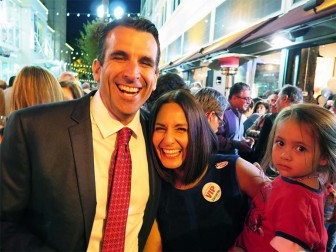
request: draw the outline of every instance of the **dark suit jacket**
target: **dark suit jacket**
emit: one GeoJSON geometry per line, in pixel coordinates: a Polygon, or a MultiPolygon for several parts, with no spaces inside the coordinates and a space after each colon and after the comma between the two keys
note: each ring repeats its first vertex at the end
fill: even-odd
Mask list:
{"type": "MultiPolygon", "coordinates": [[[[90,94],[77,100],[58,103],[40,105],[17,111],[9,118],[1,148],[1,251],[9,250],[34,251],[85,251],[88,245],[95,214],[96,200],[93,153],[92,133],[90,117],[90,98],[94,93],[90,94]]],[[[150,194],[144,217],[144,223],[139,235],[139,251],[143,248],[146,241],[156,213],[160,187],[160,182],[155,171],[147,147],[150,183],[150,194]]],[[[141,121],[148,147],[147,124],[148,115],[141,110],[141,121]]]]}
{"type": "Polygon", "coordinates": [[[265,117],[264,123],[261,129],[259,137],[254,150],[254,158],[253,162],[261,162],[262,158],[264,157],[268,141],[269,135],[271,131],[275,119],[277,115],[277,113],[273,113],[266,116],[265,117]]]}

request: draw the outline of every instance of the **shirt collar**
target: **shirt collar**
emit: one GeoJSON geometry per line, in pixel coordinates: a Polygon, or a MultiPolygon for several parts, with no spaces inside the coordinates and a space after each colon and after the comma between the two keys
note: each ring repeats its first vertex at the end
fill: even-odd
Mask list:
{"type": "Polygon", "coordinates": [[[241,112],[236,108],[232,106],[230,106],[230,108],[234,113],[235,114],[239,117],[241,116],[241,112]]]}
{"type": "Polygon", "coordinates": [[[136,114],[133,119],[128,125],[124,125],[119,121],[112,115],[110,114],[105,106],[102,101],[99,90],[98,90],[92,98],[91,103],[90,110],[92,121],[98,128],[103,137],[104,138],[108,137],[113,134],[114,134],[124,127],[130,128],[133,132],[133,136],[137,137],[138,135],[142,134],[142,129],[140,121],[140,109],[136,114]]]}

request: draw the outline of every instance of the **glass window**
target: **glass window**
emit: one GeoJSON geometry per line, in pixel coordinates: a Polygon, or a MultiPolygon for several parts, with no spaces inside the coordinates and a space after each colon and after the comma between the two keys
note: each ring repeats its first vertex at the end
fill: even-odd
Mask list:
{"type": "Polygon", "coordinates": [[[208,15],[197,23],[186,32],[185,31],[184,37],[183,50],[183,54],[199,49],[204,45],[209,43],[210,20],[210,14],[208,14],[208,15]]]}
{"type": "Polygon", "coordinates": [[[280,75],[279,75],[281,60],[281,52],[275,52],[267,55],[259,56],[255,61],[255,73],[254,78],[253,93],[257,96],[263,96],[267,91],[271,91],[275,90],[279,88],[279,79],[280,75]]]}
{"type": "Polygon", "coordinates": [[[258,96],[262,96],[268,91],[272,91],[277,89],[278,87],[279,74],[280,66],[279,64],[266,63],[257,63],[256,67],[255,78],[255,84],[254,88],[258,89],[257,90],[257,94],[258,96]]]}
{"type": "Polygon", "coordinates": [[[168,46],[168,49],[167,62],[169,62],[173,61],[177,59],[181,56],[181,43],[182,39],[181,36],[172,43],[168,46]]]}
{"type": "Polygon", "coordinates": [[[36,15],[34,15],[34,40],[35,44],[34,49],[36,51],[41,51],[42,49],[43,44],[45,37],[44,26],[42,20],[36,15]]]}
{"type": "Polygon", "coordinates": [[[173,0],[173,11],[180,5],[181,1],[182,0],[173,0]]]}
{"type": "Polygon", "coordinates": [[[232,33],[242,29],[243,28],[248,26],[252,23],[254,23],[263,18],[281,10],[281,1],[257,0],[252,0],[248,1],[244,0],[228,0],[219,5],[216,9],[214,37],[214,41],[230,33],[232,33]]]}
{"type": "Polygon", "coordinates": [[[166,58],[166,52],[167,52],[166,48],[164,49],[162,49],[161,52],[159,65],[161,65],[165,63],[166,61],[167,63],[166,58]]]}

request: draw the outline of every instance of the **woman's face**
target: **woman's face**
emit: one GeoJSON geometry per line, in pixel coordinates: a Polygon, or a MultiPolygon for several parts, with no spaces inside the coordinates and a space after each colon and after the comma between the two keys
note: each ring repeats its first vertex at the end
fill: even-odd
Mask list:
{"type": "Polygon", "coordinates": [[[265,114],[266,112],[266,108],[263,104],[259,104],[257,108],[256,107],[256,112],[260,114],[265,114]]]}
{"type": "Polygon", "coordinates": [[[152,139],[153,144],[158,157],[165,168],[172,169],[176,169],[180,167],[185,159],[186,155],[186,151],[188,143],[188,124],[184,112],[180,106],[176,103],[169,103],[162,105],[157,116],[154,127],[154,131],[152,139]]]}

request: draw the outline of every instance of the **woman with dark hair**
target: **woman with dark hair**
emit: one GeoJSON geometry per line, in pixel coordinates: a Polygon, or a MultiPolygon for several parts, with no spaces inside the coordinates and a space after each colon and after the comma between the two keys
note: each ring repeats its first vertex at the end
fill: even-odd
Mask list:
{"type": "Polygon", "coordinates": [[[253,113],[257,113],[261,115],[266,114],[264,113],[268,113],[270,112],[269,109],[270,109],[269,105],[266,101],[260,100],[262,101],[257,101],[255,104],[253,111],[253,113]]]}
{"type": "Polygon", "coordinates": [[[150,149],[154,159],[154,164],[159,174],[163,179],[159,208],[157,218],[147,242],[147,251],[175,251],[179,250],[188,251],[226,250],[232,246],[244,223],[244,218],[248,208],[247,196],[252,197],[257,193],[259,186],[266,180],[261,175],[260,170],[237,155],[227,155],[217,154],[217,139],[209,124],[202,108],[190,92],[182,90],[176,90],[161,96],[152,107],[149,126],[149,131],[153,144],[150,149]]]}

